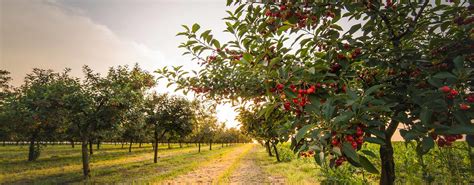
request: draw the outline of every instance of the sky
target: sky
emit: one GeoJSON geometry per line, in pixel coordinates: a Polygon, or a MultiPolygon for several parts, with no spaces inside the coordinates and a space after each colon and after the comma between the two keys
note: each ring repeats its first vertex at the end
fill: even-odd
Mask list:
{"type": "MultiPolygon", "coordinates": [[[[13,79],[13,83],[16,87],[21,84],[26,74],[32,71],[34,67],[60,71],[67,67],[72,69],[72,75],[79,77],[82,75],[81,66],[88,65],[97,72],[105,73],[110,66],[138,64],[150,73],[165,66],[172,66],[183,65],[186,71],[200,68],[189,56],[182,56],[183,50],[178,48],[179,44],[185,40],[174,35],[183,30],[182,25],[191,25],[198,22],[203,28],[212,29],[217,39],[226,39],[226,35],[221,32],[226,27],[220,19],[226,16],[225,9],[225,1],[219,0],[0,0],[0,28],[1,32],[0,41],[0,68],[11,71],[13,79]]],[[[237,127],[238,123],[235,119],[236,113],[230,105],[218,105],[217,110],[217,115],[220,121],[225,122],[228,127],[237,127]]],[[[175,93],[172,88],[166,88],[166,83],[160,83],[155,91],[175,93]]]]}

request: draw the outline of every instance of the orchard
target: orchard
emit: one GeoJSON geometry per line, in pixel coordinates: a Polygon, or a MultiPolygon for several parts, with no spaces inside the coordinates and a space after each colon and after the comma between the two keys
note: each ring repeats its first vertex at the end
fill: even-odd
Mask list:
{"type": "Polygon", "coordinates": [[[272,0],[259,2],[250,2],[228,0],[227,5],[233,7],[223,19],[226,26],[225,32],[231,35],[233,39],[224,42],[214,38],[210,30],[202,30],[200,25],[183,26],[184,31],[177,34],[188,39],[179,46],[204,68],[190,75],[178,68],[171,70],[165,68],[157,71],[180,89],[219,102],[228,102],[252,105],[252,110],[241,110],[241,119],[249,121],[248,133],[266,143],[275,142],[291,134],[291,149],[296,153],[311,152],[317,164],[337,169],[342,165],[351,165],[379,175],[379,184],[394,184],[396,167],[392,138],[397,128],[406,143],[416,143],[416,153],[423,167],[423,156],[437,147],[448,150],[456,140],[466,139],[472,148],[474,131],[473,87],[474,41],[473,18],[474,5],[467,1],[423,1],[419,2],[377,1],[355,1],[272,0]],[[366,142],[379,145],[380,164],[374,164],[370,158],[376,154],[364,148],[366,142]]]}

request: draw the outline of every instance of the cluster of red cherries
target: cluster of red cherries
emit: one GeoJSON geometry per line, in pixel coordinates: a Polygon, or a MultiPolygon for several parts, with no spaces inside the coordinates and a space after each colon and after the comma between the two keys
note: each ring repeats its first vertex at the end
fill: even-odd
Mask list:
{"type": "MultiPolygon", "coordinates": [[[[438,89],[446,94],[446,98],[450,99],[454,99],[455,97],[459,95],[459,93],[458,91],[447,86],[443,86],[438,89]]],[[[460,103],[459,106],[460,109],[463,110],[469,110],[471,108],[470,105],[469,105],[465,103],[460,103]]],[[[466,98],[466,101],[470,103],[474,103],[474,95],[472,94],[466,98]]]]}
{"type": "Polygon", "coordinates": [[[460,134],[448,135],[439,135],[432,133],[431,136],[436,142],[439,147],[448,147],[452,146],[452,143],[463,138],[464,137],[460,134]]]}
{"type": "MultiPolygon", "coordinates": [[[[356,131],[354,134],[350,134],[341,136],[337,136],[337,133],[335,132],[332,133],[332,137],[331,144],[334,147],[341,147],[341,143],[344,141],[351,144],[352,148],[355,150],[361,149],[360,148],[364,142],[364,133],[365,135],[364,126],[360,125],[356,127],[356,131]]],[[[343,156],[341,156],[335,161],[336,163],[336,167],[341,165],[347,159],[343,156]]]]}

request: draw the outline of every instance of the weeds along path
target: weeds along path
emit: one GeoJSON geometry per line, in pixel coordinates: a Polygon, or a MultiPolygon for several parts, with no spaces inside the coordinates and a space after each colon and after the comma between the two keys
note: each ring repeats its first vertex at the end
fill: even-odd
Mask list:
{"type": "Polygon", "coordinates": [[[235,168],[231,170],[221,178],[221,182],[233,184],[285,184],[285,178],[271,176],[263,171],[258,165],[256,161],[257,159],[256,154],[259,146],[254,145],[249,152],[240,159],[237,164],[235,168]]]}
{"type": "Polygon", "coordinates": [[[251,149],[256,146],[253,144],[245,144],[235,148],[232,150],[214,158],[207,162],[199,165],[201,166],[192,171],[183,175],[180,175],[170,180],[165,181],[161,184],[213,184],[217,183],[222,176],[231,169],[238,163],[239,159],[246,155],[251,149]]]}

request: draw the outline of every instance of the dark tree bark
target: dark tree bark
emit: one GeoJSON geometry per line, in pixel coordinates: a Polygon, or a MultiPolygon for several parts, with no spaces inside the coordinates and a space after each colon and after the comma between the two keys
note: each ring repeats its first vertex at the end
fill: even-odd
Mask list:
{"type": "Polygon", "coordinates": [[[132,144],[132,140],[130,140],[129,149],[129,154],[131,152],[132,144]]]}
{"type": "Polygon", "coordinates": [[[3,140],[3,146],[6,146],[6,142],[7,141],[3,140]]]}
{"type": "Polygon", "coordinates": [[[124,142],[122,140],[122,150],[124,147],[124,142]]]}
{"type": "Polygon", "coordinates": [[[265,146],[267,150],[270,157],[274,156],[273,155],[271,151],[271,150],[270,146],[269,141],[265,141],[265,146]]]}
{"type": "Polygon", "coordinates": [[[100,148],[100,144],[101,142],[99,138],[97,141],[96,148],[97,146],[97,150],[101,149],[100,148]]]}
{"type": "Polygon", "coordinates": [[[278,151],[278,150],[275,143],[272,144],[275,152],[276,158],[278,162],[281,162],[280,157],[278,151]]]}
{"type": "Polygon", "coordinates": [[[200,153],[201,149],[201,144],[202,143],[198,142],[198,153],[200,153]]]}
{"type": "Polygon", "coordinates": [[[75,144],[73,140],[71,140],[70,143],[72,148],[75,148],[75,144]]]}
{"type": "Polygon", "coordinates": [[[140,140],[139,144],[139,148],[143,147],[142,146],[142,142],[140,140]]]}
{"type": "Polygon", "coordinates": [[[154,137],[154,142],[155,140],[154,145],[155,145],[154,150],[154,163],[157,163],[158,145],[158,134],[155,128],[154,137]]]}
{"type": "MultiPolygon", "coordinates": [[[[381,175],[380,184],[387,185],[393,185],[395,181],[396,176],[395,175],[395,164],[393,154],[393,148],[391,140],[392,137],[399,124],[398,121],[396,121],[392,120],[389,124],[387,128],[385,130],[385,127],[381,127],[381,130],[385,132],[385,144],[380,146],[380,150],[379,150],[381,162],[381,175]]],[[[397,113],[394,114],[397,115],[397,113]]]]}
{"type": "Polygon", "coordinates": [[[221,148],[225,147],[224,146],[224,142],[220,143],[222,144],[221,148]]]}
{"type": "Polygon", "coordinates": [[[89,154],[92,155],[93,155],[93,143],[91,138],[89,141],[89,154]]]}
{"type": "Polygon", "coordinates": [[[212,138],[209,143],[209,150],[212,150],[212,138]]]}
{"type": "Polygon", "coordinates": [[[171,149],[170,140],[169,138],[167,141],[168,149],[171,149]]]}
{"type": "Polygon", "coordinates": [[[89,161],[88,150],[88,146],[87,139],[86,139],[82,141],[82,156],[83,170],[83,174],[86,179],[90,177],[89,161]]]}
{"type": "Polygon", "coordinates": [[[37,136],[38,133],[33,133],[32,137],[30,139],[29,153],[28,157],[28,161],[35,161],[39,156],[39,148],[34,148],[37,146],[34,146],[39,144],[36,142],[37,136]]]}
{"type": "Polygon", "coordinates": [[[180,148],[182,148],[182,142],[180,140],[179,143],[180,148]]]}

